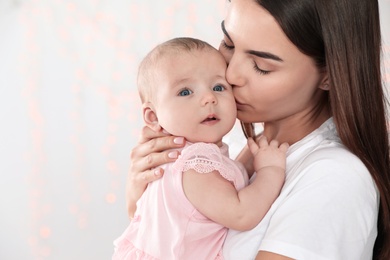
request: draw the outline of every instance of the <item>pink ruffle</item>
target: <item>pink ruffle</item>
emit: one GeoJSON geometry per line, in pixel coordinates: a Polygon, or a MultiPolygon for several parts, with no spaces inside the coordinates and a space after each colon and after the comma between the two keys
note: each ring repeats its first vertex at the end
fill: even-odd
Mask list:
{"type": "Polygon", "coordinates": [[[208,143],[195,143],[185,148],[182,152],[180,156],[174,164],[173,167],[180,172],[188,171],[188,170],[192,169],[199,173],[209,173],[213,171],[218,171],[221,175],[223,177],[234,184],[237,189],[236,182],[237,177],[236,175],[239,169],[231,169],[232,164],[227,163],[226,160],[230,160],[228,157],[223,155],[220,148],[217,145],[208,143]]]}
{"type": "Polygon", "coordinates": [[[115,241],[116,245],[115,251],[112,257],[112,260],[159,260],[149,255],[143,251],[135,247],[128,239],[124,238],[121,238],[117,241],[115,241]]]}

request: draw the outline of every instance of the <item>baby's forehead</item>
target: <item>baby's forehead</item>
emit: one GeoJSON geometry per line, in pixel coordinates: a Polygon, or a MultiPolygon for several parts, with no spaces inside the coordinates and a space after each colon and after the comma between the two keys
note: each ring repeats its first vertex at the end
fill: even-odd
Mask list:
{"type": "Polygon", "coordinates": [[[149,65],[145,67],[150,76],[149,79],[153,80],[153,86],[172,85],[177,85],[176,82],[184,83],[185,81],[196,80],[195,77],[199,78],[200,77],[206,80],[208,78],[225,77],[226,66],[226,62],[222,55],[218,50],[211,46],[206,45],[189,48],[185,48],[181,46],[161,46],[154,50],[149,57],[149,65]],[[204,69],[209,67],[213,67],[210,69],[204,69]]]}
{"type": "Polygon", "coordinates": [[[195,59],[199,58],[199,55],[207,53],[209,55],[218,55],[219,53],[217,50],[210,47],[205,47],[201,48],[186,49],[180,48],[167,48],[160,51],[157,55],[156,60],[169,60],[174,59],[178,57],[186,56],[187,58],[191,58],[195,59]]]}
{"type": "Polygon", "coordinates": [[[198,69],[199,71],[199,62],[195,62],[200,58],[189,53],[183,53],[181,54],[167,55],[159,60],[155,65],[154,75],[155,81],[158,86],[158,83],[167,83],[163,85],[176,85],[177,82],[183,82],[186,80],[190,80],[193,76],[198,69]]]}
{"type": "Polygon", "coordinates": [[[204,47],[200,49],[182,50],[183,49],[177,50],[178,49],[164,51],[157,56],[159,57],[155,59],[155,65],[160,66],[164,66],[168,64],[175,64],[176,62],[180,62],[184,65],[189,67],[194,66],[195,62],[199,63],[203,62],[208,63],[214,60],[224,60],[222,54],[217,50],[213,48],[209,47],[204,47]]]}
{"type": "MultiPolygon", "coordinates": [[[[158,60],[155,64],[155,72],[161,76],[172,77],[177,78],[183,76],[180,74],[185,74],[185,77],[194,73],[211,64],[217,67],[221,66],[222,67],[226,64],[220,53],[216,50],[204,48],[200,50],[196,49],[196,50],[167,53],[160,56],[158,60]]],[[[215,73],[215,71],[206,71],[205,74],[211,73],[215,73]]]]}

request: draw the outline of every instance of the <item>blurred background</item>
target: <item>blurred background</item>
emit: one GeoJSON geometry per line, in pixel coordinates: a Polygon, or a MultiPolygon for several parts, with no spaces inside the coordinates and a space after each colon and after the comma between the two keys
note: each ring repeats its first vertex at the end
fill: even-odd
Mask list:
{"type": "MultiPolygon", "coordinates": [[[[136,143],[142,125],[141,106],[135,85],[137,68],[140,61],[153,46],[175,36],[190,36],[203,39],[218,47],[221,38],[220,23],[224,14],[225,0],[166,0],[162,1],[142,0],[0,0],[0,235],[0,259],[34,259],[69,260],[110,259],[113,251],[112,241],[121,234],[128,224],[125,202],[125,180],[129,164],[129,152],[136,143]]],[[[390,0],[379,0],[384,42],[384,81],[390,84],[390,0]]],[[[231,146],[231,153],[234,157],[243,144],[238,125],[225,140],[231,146]]]]}

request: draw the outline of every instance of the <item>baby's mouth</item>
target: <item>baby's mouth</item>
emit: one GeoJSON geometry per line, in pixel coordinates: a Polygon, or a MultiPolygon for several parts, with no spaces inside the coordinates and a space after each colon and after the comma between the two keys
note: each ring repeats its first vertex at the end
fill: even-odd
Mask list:
{"type": "Polygon", "coordinates": [[[207,122],[219,120],[215,115],[209,115],[207,118],[202,121],[202,123],[207,122]]]}

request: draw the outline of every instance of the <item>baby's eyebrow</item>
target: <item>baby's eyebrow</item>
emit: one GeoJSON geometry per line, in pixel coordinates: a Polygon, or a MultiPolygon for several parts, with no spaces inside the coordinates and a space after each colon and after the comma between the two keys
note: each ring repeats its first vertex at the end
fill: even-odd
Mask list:
{"type": "Polygon", "coordinates": [[[187,83],[188,82],[192,79],[188,77],[186,78],[181,78],[176,80],[171,83],[172,86],[176,86],[187,83]]]}

